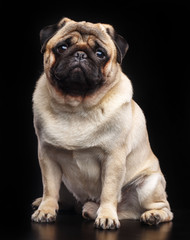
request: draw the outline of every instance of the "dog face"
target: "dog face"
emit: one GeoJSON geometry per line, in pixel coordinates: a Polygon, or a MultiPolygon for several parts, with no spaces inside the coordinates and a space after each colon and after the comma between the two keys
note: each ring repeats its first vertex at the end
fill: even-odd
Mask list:
{"type": "Polygon", "coordinates": [[[76,22],[64,17],[58,24],[48,26],[41,30],[40,35],[42,47],[42,52],[44,52],[44,68],[47,78],[51,84],[51,85],[59,94],[72,96],[75,97],[84,97],[95,93],[105,85],[109,85],[115,81],[119,66],[128,48],[127,42],[120,35],[116,34],[112,26],[105,24],[95,24],[87,22],[76,22]]]}

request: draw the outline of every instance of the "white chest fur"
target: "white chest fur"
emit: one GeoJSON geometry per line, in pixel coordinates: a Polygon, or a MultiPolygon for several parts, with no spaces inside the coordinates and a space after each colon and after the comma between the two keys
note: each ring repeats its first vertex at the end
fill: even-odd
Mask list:
{"type": "Polygon", "coordinates": [[[66,164],[66,169],[64,166],[63,175],[63,181],[67,187],[75,196],[80,202],[84,202],[88,200],[89,199],[99,201],[101,192],[101,162],[102,154],[100,150],[96,148],[90,148],[92,149],[77,151],[73,151],[71,160],[69,164],[66,164]]]}
{"type": "Polygon", "coordinates": [[[73,194],[81,203],[85,202],[90,199],[92,200],[99,201],[100,196],[101,192],[101,163],[104,158],[104,152],[99,148],[93,148],[78,150],[72,151],[74,150],[69,150],[59,149],[49,145],[50,146],[46,145],[45,150],[51,159],[58,162],[62,169],[63,177],[62,175],[62,180],[66,186],[73,194]]]}

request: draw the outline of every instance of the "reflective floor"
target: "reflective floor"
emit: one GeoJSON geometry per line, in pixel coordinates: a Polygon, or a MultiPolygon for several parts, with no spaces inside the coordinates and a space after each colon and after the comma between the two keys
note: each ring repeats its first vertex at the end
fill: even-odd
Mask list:
{"type": "Polygon", "coordinates": [[[189,239],[190,231],[189,217],[190,211],[174,211],[175,217],[173,222],[161,224],[158,226],[147,226],[142,224],[138,221],[126,220],[121,220],[121,228],[118,230],[101,230],[95,229],[92,221],[87,221],[83,219],[80,215],[76,215],[72,213],[67,213],[63,215],[59,215],[56,223],[52,224],[39,224],[31,222],[27,219],[20,224],[12,222],[11,221],[7,227],[3,229],[3,239],[36,240],[74,240],[78,239],[83,240],[137,240],[166,240],[170,239],[175,240],[185,240],[189,239]]]}

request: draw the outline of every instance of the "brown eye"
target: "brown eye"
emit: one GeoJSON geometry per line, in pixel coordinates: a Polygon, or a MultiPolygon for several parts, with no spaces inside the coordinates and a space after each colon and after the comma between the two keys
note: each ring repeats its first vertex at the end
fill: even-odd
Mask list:
{"type": "Polygon", "coordinates": [[[59,53],[63,53],[66,49],[67,51],[68,46],[65,44],[60,45],[57,49],[57,52],[59,53]]]}
{"type": "Polygon", "coordinates": [[[96,56],[99,58],[103,59],[105,56],[104,52],[102,50],[98,49],[96,52],[96,56]]]}

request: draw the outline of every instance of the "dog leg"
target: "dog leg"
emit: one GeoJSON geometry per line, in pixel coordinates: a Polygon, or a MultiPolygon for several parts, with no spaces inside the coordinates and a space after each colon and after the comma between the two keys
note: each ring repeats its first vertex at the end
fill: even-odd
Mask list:
{"type": "Polygon", "coordinates": [[[121,149],[116,149],[107,159],[103,164],[102,171],[102,191],[100,199],[100,206],[97,212],[97,217],[95,221],[95,225],[97,228],[108,229],[116,229],[120,227],[120,223],[118,219],[117,210],[117,204],[121,197],[121,190],[125,175],[126,168],[125,167],[126,153],[121,149]]]}
{"type": "Polygon", "coordinates": [[[164,177],[159,173],[155,173],[147,177],[141,185],[137,187],[138,196],[141,207],[146,211],[141,215],[140,220],[145,223],[151,225],[156,225],[162,222],[167,222],[172,220],[173,218],[173,214],[170,210],[170,207],[167,198],[165,190],[165,185],[166,185],[164,177]]]}
{"type": "Polygon", "coordinates": [[[38,208],[33,214],[31,218],[33,221],[38,222],[54,222],[56,218],[58,207],[59,191],[61,183],[62,173],[60,167],[55,161],[49,160],[47,156],[45,160],[41,158],[40,157],[40,162],[39,160],[41,166],[43,165],[43,167],[41,167],[42,174],[43,186],[43,197],[41,202],[38,208]]]}

